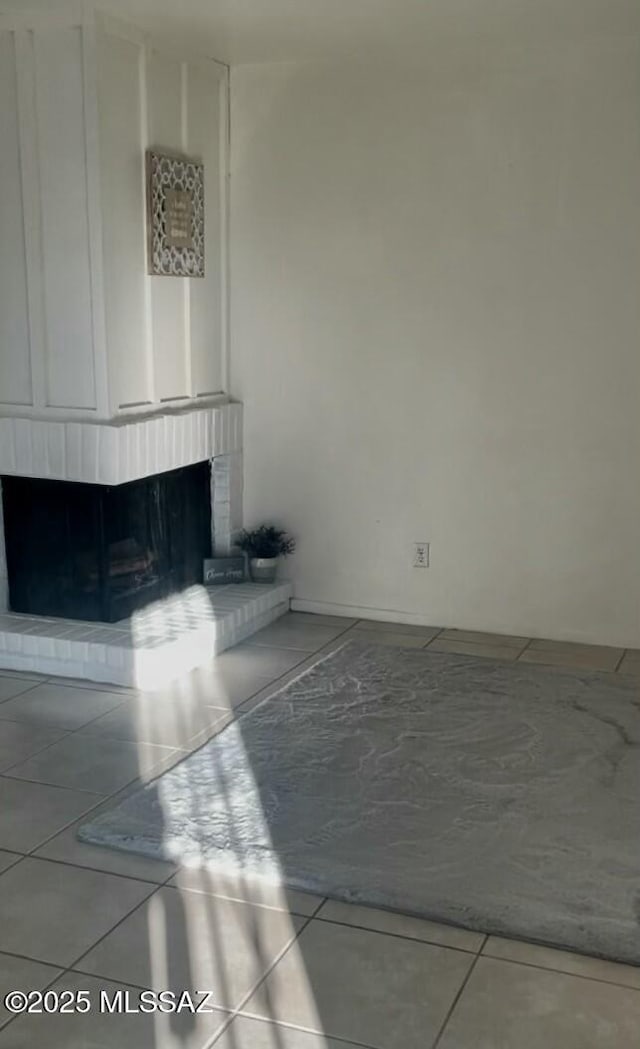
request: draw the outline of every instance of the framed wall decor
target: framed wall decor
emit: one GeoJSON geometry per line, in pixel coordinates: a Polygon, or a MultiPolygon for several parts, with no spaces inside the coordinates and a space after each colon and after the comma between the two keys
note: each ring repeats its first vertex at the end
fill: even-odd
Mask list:
{"type": "Polygon", "coordinates": [[[196,160],[148,149],[146,155],[147,187],[148,273],[155,275],[186,277],[205,277],[204,224],[204,165],[196,160]]]}

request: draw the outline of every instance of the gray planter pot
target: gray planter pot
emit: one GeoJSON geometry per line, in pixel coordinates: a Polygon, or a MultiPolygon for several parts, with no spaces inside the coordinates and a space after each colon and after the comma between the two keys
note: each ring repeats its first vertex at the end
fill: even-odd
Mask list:
{"type": "Polygon", "coordinates": [[[276,578],[278,558],[250,558],[249,563],[249,568],[251,579],[257,583],[273,583],[276,578]]]}

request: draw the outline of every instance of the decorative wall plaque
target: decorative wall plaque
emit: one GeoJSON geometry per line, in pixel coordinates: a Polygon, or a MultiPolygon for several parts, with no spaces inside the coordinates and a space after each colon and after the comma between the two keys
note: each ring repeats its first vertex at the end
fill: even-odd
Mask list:
{"type": "Polygon", "coordinates": [[[202,163],[186,158],[147,150],[148,270],[150,274],[189,277],[204,277],[204,171],[202,163]]]}

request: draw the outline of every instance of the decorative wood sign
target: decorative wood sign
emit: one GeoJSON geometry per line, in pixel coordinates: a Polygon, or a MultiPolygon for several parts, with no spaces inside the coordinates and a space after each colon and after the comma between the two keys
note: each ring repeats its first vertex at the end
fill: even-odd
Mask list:
{"type": "Polygon", "coordinates": [[[204,559],[203,566],[203,580],[205,584],[212,585],[227,584],[237,582],[243,582],[245,577],[245,557],[239,556],[215,557],[204,559]]]}
{"type": "Polygon", "coordinates": [[[188,277],[204,277],[204,170],[201,162],[148,149],[146,156],[147,177],[148,269],[149,274],[188,277]]]}

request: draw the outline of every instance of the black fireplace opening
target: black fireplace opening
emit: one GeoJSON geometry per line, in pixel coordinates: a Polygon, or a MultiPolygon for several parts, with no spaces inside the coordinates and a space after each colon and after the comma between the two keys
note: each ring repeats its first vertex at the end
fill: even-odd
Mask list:
{"type": "Polygon", "coordinates": [[[10,609],[19,613],[115,623],[156,600],[202,581],[203,559],[211,555],[210,463],[203,462],[117,486],[55,481],[9,476],[2,477],[2,490],[10,609]]]}

